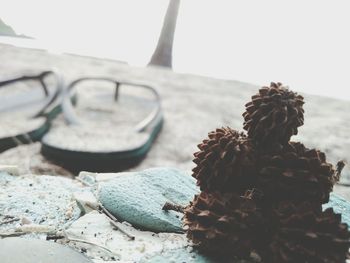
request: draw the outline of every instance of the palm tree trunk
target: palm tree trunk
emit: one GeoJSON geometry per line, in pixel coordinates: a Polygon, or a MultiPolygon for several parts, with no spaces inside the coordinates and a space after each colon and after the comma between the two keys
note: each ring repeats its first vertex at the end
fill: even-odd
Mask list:
{"type": "Polygon", "coordinates": [[[180,0],[170,0],[165,17],[164,18],[162,29],[158,41],[157,46],[148,65],[153,65],[167,67],[172,68],[172,53],[174,36],[179,7],[180,3],[180,0]]]}

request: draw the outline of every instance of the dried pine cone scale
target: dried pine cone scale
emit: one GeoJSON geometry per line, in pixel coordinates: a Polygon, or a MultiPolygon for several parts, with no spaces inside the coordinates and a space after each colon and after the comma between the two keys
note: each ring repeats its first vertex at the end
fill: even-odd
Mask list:
{"type": "Polygon", "coordinates": [[[229,128],[222,128],[208,134],[209,139],[204,140],[198,147],[201,151],[194,153],[195,159],[192,161],[197,165],[193,170],[193,177],[197,179],[197,183],[201,190],[244,193],[246,189],[250,188],[255,180],[253,177],[256,175],[254,156],[252,152],[252,148],[250,142],[245,135],[229,128]]]}
{"type": "Polygon", "coordinates": [[[248,133],[248,137],[253,139],[257,145],[261,145],[265,147],[271,144],[283,144],[289,141],[290,137],[297,134],[297,128],[304,124],[304,111],[302,107],[304,103],[303,97],[291,91],[280,83],[271,83],[270,87],[264,87],[258,91],[260,92],[252,97],[252,101],[246,104],[246,110],[243,114],[244,120],[244,128],[248,133]]]}
{"type": "Polygon", "coordinates": [[[321,204],[329,201],[329,194],[332,190],[334,184],[338,179],[335,170],[331,164],[326,162],[325,154],[315,149],[308,149],[303,144],[299,143],[290,142],[283,151],[275,155],[265,154],[257,158],[258,162],[258,167],[259,173],[257,186],[264,194],[267,202],[279,202],[285,200],[292,200],[297,202],[301,202],[307,200],[321,204]]]}
{"type": "Polygon", "coordinates": [[[347,224],[341,224],[341,216],[337,214],[330,208],[324,211],[314,209],[313,204],[309,203],[304,203],[299,206],[295,206],[291,203],[285,203],[274,211],[278,222],[278,226],[270,246],[270,256],[267,256],[267,262],[275,263],[283,262],[300,263],[304,262],[311,263],[332,263],[345,262],[348,256],[348,250],[350,243],[350,235],[347,224]]]}
{"type": "Polygon", "coordinates": [[[247,257],[253,249],[259,243],[258,236],[258,232],[262,230],[263,223],[261,214],[254,203],[251,199],[234,194],[222,194],[218,192],[209,193],[201,192],[185,210],[183,222],[186,227],[187,236],[192,242],[194,246],[206,253],[216,253],[226,257],[237,256],[247,257]]]}

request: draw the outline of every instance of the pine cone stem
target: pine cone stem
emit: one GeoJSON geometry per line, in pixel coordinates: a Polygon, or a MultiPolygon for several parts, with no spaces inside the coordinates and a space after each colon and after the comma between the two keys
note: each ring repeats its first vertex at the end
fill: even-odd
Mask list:
{"type": "Polygon", "coordinates": [[[173,203],[167,202],[166,202],[162,208],[162,210],[168,211],[170,210],[182,213],[184,213],[185,206],[178,205],[173,203]]]}

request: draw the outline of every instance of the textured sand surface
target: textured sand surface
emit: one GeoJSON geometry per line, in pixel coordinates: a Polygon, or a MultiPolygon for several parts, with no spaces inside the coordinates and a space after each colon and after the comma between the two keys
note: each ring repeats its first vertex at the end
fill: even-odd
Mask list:
{"type": "MultiPolygon", "coordinates": [[[[192,168],[192,155],[196,150],[196,145],[207,136],[207,133],[217,127],[228,126],[241,130],[243,119],[241,115],[244,110],[244,105],[256,91],[259,87],[250,84],[237,81],[221,80],[185,74],[177,74],[167,70],[155,68],[137,68],[113,61],[66,55],[54,55],[42,51],[22,49],[0,44],[0,79],[18,72],[40,70],[55,67],[61,70],[68,81],[78,77],[89,75],[96,76],[108,76],[124,80],[146,82],[156,87],[161,95],[165,118],[165,123],[162,131],[145,160],[132,170],[138,170],[156,166],[170,166],[188,170],[192,168]]],[[[341,159],[350,162],[350,128],[347,124],[350,120],[350,102],[304,94],[306,100],[305,109],[305,124],[299,131],[299,135],[292,140],[300,140],[308,146],[317,148],[326,152],[328,159],[334,163],[341,159]]],[[[24,169],[29,169],[33,172],[50,173],[52,168],[51,164],[38,154],[38,144],[17,147],[0,155],[0,164],[18,164],[24,169]]],[[[350,194],[347,187],[337,186],[335,191],[349,198],[350,194]]],[[[350,181],[350,169],[348,165],[344,170],[343,181],[350,181]]],[[[55,174],[60,173],[55,166],[55,174]]],[[[284,80],[270,80],[282,82],[284,80]]]]}

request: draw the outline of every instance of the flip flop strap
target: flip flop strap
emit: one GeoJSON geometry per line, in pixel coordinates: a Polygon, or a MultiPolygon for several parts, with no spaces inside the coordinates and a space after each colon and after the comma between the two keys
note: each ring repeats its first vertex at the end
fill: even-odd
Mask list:
{"type": "Polygon", "coordinates": [[[65,92],[62,105],[63,113],[66,120],[69,124],[80,124],[79,118],[75,112],[74,107],[70,98],[75,86],[79,83],[85,81],[92,80],[105,81],[114,83],[116,88],[115,89],[114,99],[117,101],[119,97],[119,92],[121,84],[141,87],[146,89],[150,91],[155,97],[157,103],[155,109],[153,109],[151,113],[147,115],[145,119],[144,119],[135,126],[135,130],[138,132],[141,132],[145,130],[162,117],[162,113],[160,96],[156,89],[148,85],[140,83],[134,83],[126,81],[122,81],[116,80],[112,78],[102,77],[86,77],[77,79],[69,84],[65,92]]]}
{"type": "Polygon", "coordinates": [[[36,117],[44,115],[46,110],[57,98],[61,92],[62,88],[62,78],[60,74],[56,71],[54,70],[48,70],[35,75],[25,75],[5,80],[0,81],[0,88],[3,88],[8,85],[15,83],[15,82],[35,80],[38,81],[41,85],[44,91],[46,97],[50,96],[48,88],[45,82],[44,83],[44,78],[49,75],[54,75],[57,81],[56,89],[54,94],[50,100],[44,105],[40,111],[32,117],[36,117]]]}

